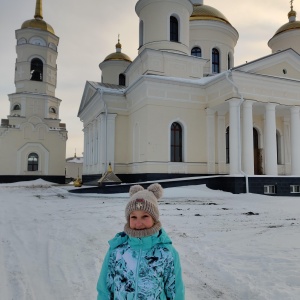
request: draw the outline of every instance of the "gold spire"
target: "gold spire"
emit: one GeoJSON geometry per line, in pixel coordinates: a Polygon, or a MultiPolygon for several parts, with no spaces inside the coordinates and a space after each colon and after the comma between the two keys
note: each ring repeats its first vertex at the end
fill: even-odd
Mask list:
{"type": "Polygon", "coordinates": [[[300,30],[300,21],[297,21],[296,18],[297,14],[296,11],[293,10],[293,4],[294,0],[290,0],[290,12],[289,10],[288,16],[289,22],[281,26],[276,32],[274,36],[275,36],[284,32],[292,30],[300,30]]]}
{"type": "Polygon", "coordinates": [[[290,7],[291,9],[289,13],[288,14],[288,18],[291,20],[289,21],[295,21],[296,13],[293,9],[293,0],[290,1],[291,5],[290,7]],[[291,17],[295,17],[291,19],[290,19],[291,17]]]}
{"type": "Polygon", "coordinates": [[[43,0],[36,0],[36,5],[34,19],[28,20],[22,23],[21,29],[29,28],[38,29],[50,32],[50,33],[55,34],[54,30],[51,25],[50,25],[43,20],[42,1],[43,0]]]}
{"type": "Polygon", "coordinates": [[[42,0],[36,0],[36,5],[34,18],[37,19],[43,19],[42,6],[42,0]]]}
{"type": "Polygon", "coordinates": [[[116,52],[112,53],[105,58],[104,61],[113,61],[111,60],[118,61],[125,61],[132,62],[132,61],[129,56],[121,52],[122,46],[120,42],[120,36],[118,33],[118,42],[115,46],[116,48],[116,52]]]}
{"type": "Polygon", "coordinates": [[[122,47],[122,45],[120,43],[120,34],[118,34],[118,43],[116,45],[116,49],[119,49],[117,48],[121,49],[122,47]]]}

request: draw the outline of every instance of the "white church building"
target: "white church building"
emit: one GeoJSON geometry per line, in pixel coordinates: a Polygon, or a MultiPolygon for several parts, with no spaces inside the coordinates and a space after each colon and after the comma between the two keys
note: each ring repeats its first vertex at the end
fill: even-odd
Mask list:
{"type": "Polygon", "coordinates": [[[16,92],[9,95],[9,114],[6,118],[1,120],[0,133],[0,182],[9,182],[42,178],[53,182],[64,183],[65,179],[65,161],[67,136],[66,125],[59,119],[59,108],[62,101],[54,96],[57,82],[57,50],[59,39],[50,25],[43,20],[42,0],[37,0],[34,18],[23,23],[20,29],[16,30],[16,47],[17,57],[15,66],[15,82],[16,92]]]}
{"type": "Polygon", "coordinates": [[[238,32],[221,12],[199,0],[138,0],[135,7],[139,20],[139,44],[137,57],[132,60],[122,52],[119,40],[116,46],[116,52],[108,55],[99,66],[102,72],[102,82],[86,82],[78,114],[84,129],[84,155],[83,182],[99,179],[111,163],[114,173],[125,182],[156,180],[167,178],[198,176],[209,186],[238,193],[248,191],[255,193],[286,194],[300,194],[300,22],[296,20],[296,13],[291,5],[286,24],[282,25],[269,40],[270,54],[240,66],[234,66],[234,50],[239,37],[238,32]]]}

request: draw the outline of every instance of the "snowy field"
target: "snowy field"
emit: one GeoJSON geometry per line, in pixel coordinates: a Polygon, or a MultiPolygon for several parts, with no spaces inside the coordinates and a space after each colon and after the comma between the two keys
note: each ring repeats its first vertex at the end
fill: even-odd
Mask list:
{"type": "MultiPolygon", "coordinates": [[[[300,197],[272,197],[250,194],[237,195],[211,190],[202,185],[165,189],[165,194],[160,203],[161,220],[180,255],[186,289],[186,300],[222,299],[235,300],[300,300],[300,197]]],[[[110,195],[79,195],[67,193],[73,186],[56,186],[41,180],[14,184],[0,184],[0,300],[89,300],[96,299],[96,284],[103,259],[108,247],[107,241],[113,237],[117,231],[123,231],[124,219],[124,208],[129,198],[127,194],[110,195]]]]}

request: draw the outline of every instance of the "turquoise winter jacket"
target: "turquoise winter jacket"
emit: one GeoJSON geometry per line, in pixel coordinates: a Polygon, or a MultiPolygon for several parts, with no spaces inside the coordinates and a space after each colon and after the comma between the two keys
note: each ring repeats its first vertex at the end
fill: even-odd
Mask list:
{"type": "Polygon", "coordinates": [[[162,228],[159,232],[151,236],[140,238],[136,238],[130,237],[123,232],[116,235],[109,243],[110,247],[103,262],[102,268],[97,285],[98,296],[97,300],[185,300],[184,287],[182,279],[180,262],[178,254],[172,244],[171,240],[162,228]]]}

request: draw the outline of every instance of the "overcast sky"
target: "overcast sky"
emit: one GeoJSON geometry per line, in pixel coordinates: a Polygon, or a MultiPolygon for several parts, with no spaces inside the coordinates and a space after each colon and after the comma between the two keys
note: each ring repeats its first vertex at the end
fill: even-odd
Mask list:
{"type": "MultiPolygon", "coordinates": [[[[108,54],[115,52],[115,46],[119,33],[123,51],[133,59],[137,56],[138,40],[138,18],[135,12],[136,0],[43,0],[43,12],[44,20],[54,28],[56,34],[60,39],[58,50],[58,76],[56,96],[62,100],[60,108],[60,117],[62,122],[66,123],[69,137],[67,144],[67,157],[73,156],[76,147],[77,156],[82,156],[83,148],[83,126],[77,115],[86,80],[101,81],[101,74],[98,66],[108,54]]],[[[239,40],[235,49],[235,66],[272,53],[266,44],[280,26],[288,22],[287,15],[290,9],[290,0],[253,0],[249,1],[233,0],[204,0],[204,4],[212,6],[222,12],[239,33],[239,40]]],[[[16,43],[14,31],[20,28],[24,21],[33,18],[36,0],[0,0],[0,99],[0,118],[6,118],[9,113],[9,103],[7,95],[15,92],[14,79],[14,72],[16,56],[15,47],[16,43]]],[[[294,0],[294,8],[295,12],[300,12],[300,0],[294,0]]]]}

